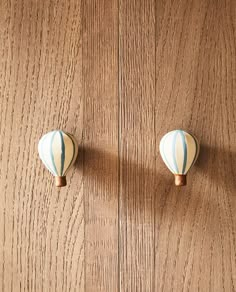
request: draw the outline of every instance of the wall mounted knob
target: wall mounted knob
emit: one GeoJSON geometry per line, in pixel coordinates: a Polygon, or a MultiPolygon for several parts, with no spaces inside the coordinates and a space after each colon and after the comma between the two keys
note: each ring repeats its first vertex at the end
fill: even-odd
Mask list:
{"type": "Polygon", "coordinates": [[[78,144],[74,137],[70,134],[60,130],[56,130],[48,133],[43,136],[40,140],[38,145],[38,149],[39,155],[43,163],[46,167],[55,177],[55,183],[57,187],[62,187],[66,185],[66,175],[68,171],[74,163],[77,157],[78,153],[78,144]]]}
{"type": "Polygon", "coordinates": [[[169,169],[175,176],[175,185],[180,186],[186,185],[186,176],[189,169],[193,166],[197,159],[199,153],[200,147],[198,142],[196,138],[191,134],[185,131],[181,130],[174,130],[164,135],[160,142],[160,153],[163,160],[166,165],[169,169]]]}

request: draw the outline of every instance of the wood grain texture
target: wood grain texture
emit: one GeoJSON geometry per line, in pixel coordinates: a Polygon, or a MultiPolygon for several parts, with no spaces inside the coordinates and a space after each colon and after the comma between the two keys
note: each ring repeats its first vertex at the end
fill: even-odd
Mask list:
{"type": "Polygon", "coordinates": [[[85,265],[85,291],[114,291],[118,291],[118,177],[118,10],[117,1],[95,0],[97,1],[83,1],[83,93],[85,97],[84,104],[83,146],[84,154],[84,192],[85,214],[85,256],[86,260],[85,265]]]}
{"type": "Polygon", "coordinates": [[[227,292],[236,291],[236,169],[236,2],[232,0],[213,1],[209,0],[44,0],[1,0],[0,5],[0,250],[0,291],[48,291],[115,292],[198,291],[227,292]],[[48,131],[60,128],[74,134],[80,145],[78,162],[68,175],[68,186],[59,190],[55,188],[53,179],[38,158],[37,143],[41,136],[48,131]],[[175,188],[173,175],[166,168],[159,154],[159,141],[167,131],[180,128],[193,132],[200,140],[201,150],[197,163],[188,176],[188,185],[183,188],[175,188]]]}
{"type": "MultiPolygon", "coordinates": [[[[236,248],[235,243],[235,196],[236,192],[235,175],[235,149],[236,144],[235,125],[235,92],[236,88],[235,45],[235,26],[236,6],[234,1],[177,1],[165,1],[161,9],[155,8],[158,21],[156,44],[156,97],[158,101],[156,120],[159,130],[156,136],[158,141],[164,133],[179,127],[191,131],[201,140],[201,152],[197,164],[190,172],[187,187],[182,190],[169,185],[163,186],[162,182],[158,180],[155,208],[155,291],[235,291],[236,248]]],[[[158,155],[158,166],[157,171],[167,175],[168,171],[164,167],[158,155]]]]}
{"type": "Polygon", "coordinates": [[[75,291],[83,291],[84,283],[84,220],[81,172],[73,170],[68,176],[68,188],[57,190],[50,174],[43,168],[37,152],[37,144],[42,134],[52,129],[61,128],[75,134],[79,141],[82,135],[81,68],[81,1],[38,1],[22,0],[20,1],[1,1],[1,36],[0,49],[1,59],[0,76],[1,96],[0,105],[1,109],[0,134],[0,159],[1,163],[0,172],[0,223],[0,291],[75,291]]]}
{"type": "Polygon", "coordinates": [[[158,148],[155,133],[155,12],[155,1],[134,1],[120,1],[120,111],[120,225],[120,291],[144,291],[148,292],[153,290],[154,269],[154,262],[155,258],[154,251],[154,221],[155,215],[154,211],[155,191],[155,162],[158,148]]]}

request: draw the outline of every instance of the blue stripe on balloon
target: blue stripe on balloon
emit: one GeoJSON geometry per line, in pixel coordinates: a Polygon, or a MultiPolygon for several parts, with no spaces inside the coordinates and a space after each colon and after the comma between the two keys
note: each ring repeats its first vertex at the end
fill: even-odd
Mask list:
{"type": "Polygon", "coordinates": [[[176,152],[175,154],[176,150],[175,152],[176,148],[176,141],[178,133],[178,131],[176,131],[174,135],[173,141],[172,144],[172,153],[174,165],[175,171],[175,173],[179,173],[178,166],[177,167],[176,152]]]}
{"type": "Polygon", "coordinates": [[[187,148],[185,138],[184,132],[181,130],[178,132],[180,133],[183,147],[184,157],[182,172],[183,175],[185,172],[187,160],[187,148]]]}
{"type": "Polygon", "coordinates": [[[52,146],[53,148],[52,144],[53,146],[53,140],[57,132],[58,131],[54,131],[52,135],[52,137],[50,141],[50,156],[51,158],[54,171],[54,174],[57,175],[58,175],[58,174],[55,163],[53,151],[52,146]]]}
{"type": "Polygon", "coordinates": [[[163,141],[161,145],[161,149],[162,147],[161,151],[163,154],[164,160],[166,164],[173,173],[175,172],[170,165],[167,159],[164,151],[165,147],[164,146],[166,138],[171,134],[173,133],[171,132],[170,132],[163,137],[163,141]]]}
{"type": "Polygon", "coordinates": [[[53,172],[51,168],[45,159],[44,155],[42,154],[44,153],[43,150],[43,145],[44,141],[47,137],[47,135],[44,135],[42,138],[40,145],[40,152],[41,158],[43,162],[50,171],[52,174],[53,172]]]}
{"type": "Polygon", "coordinates": [[[63,174],[65,159],[65,145],[62,131],[59,131],[60,136],[61,140],[61,171],[60,175],[62,176],[63,174]]]}
{"type": "Polygon", "coordinates": [[[68,169],[69,169],[74,159],[75,153],[75,144],[73,138],[69,133],[64,133],[71,139],[73,146],[73,153],[72,158],[67,168],[68,169]]]}

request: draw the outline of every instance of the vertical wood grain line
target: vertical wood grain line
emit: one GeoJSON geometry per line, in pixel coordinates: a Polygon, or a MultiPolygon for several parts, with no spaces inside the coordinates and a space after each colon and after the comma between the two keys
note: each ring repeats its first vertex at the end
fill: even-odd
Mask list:
{"type": "Polygon", "coordinates": [[[117,270],[118,268],[118,275],[117,284],[118,290],[116,291],[120,292],[121,286],[120,282],[121,278],[121,269],[120,264],[121,266],[120,255],[121,257],[120,250],[121,250],[120,243],[121,245],[120,238],[121,222],[120,217],[120,213],[121,183],[121,87],[120,89],[121,84],[121,80],[120,59],[120,0],[117,0],[117,42],[118,46],[117,51],[117,65],[118,69],[117,80],[118,80],[117,85],[117,94],[118,110],[118,114],[117,119],[118,117],[118,131],[117,135],[118,143],[118,202],[117,200],[118,208],[118,225],[117,223],[118,231],[118,265],[117,270]]]}
{"type": "Polygon", "coordinates": [[[121,129],[120,134],[120,177],[120,288],[121,291],[152,291],[153,287],[154,271],[154,257],[155,239],[154,216],[155,186],[155,161],[156,153],[155,130],[155,14],[155,6],[154,1],[124,1],[120,0],[120,52],[119,56],[120,68],[120,86],[121,90],[120,107],[120,125],[121,129]]]}
{"type": "Polygon", "coordinates": [[[118,57],[118,13],[117,0],[107,1],[103,0],[95,1],[83,1],[84,26],[83,33],[83,91],[85,100],[84,107],[84,111],[86,114],[84,118],[84,137],[83,141],[84,153],[84,168],[85,228],[86,287],[86,291],[118,291],[118,271],[119,267],[118,262],[118,187],[118,164],[119,160],[118,153],[118,57]]]}

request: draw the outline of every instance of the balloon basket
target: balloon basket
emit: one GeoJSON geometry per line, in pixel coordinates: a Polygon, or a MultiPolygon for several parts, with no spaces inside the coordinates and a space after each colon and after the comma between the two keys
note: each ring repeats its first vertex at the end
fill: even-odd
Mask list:
{"type": "Polygon", "coordinates": [[[179,175],[175,174],[175,185],[178,186],[185,186],[187,184],[186,175],[179,175]]]}
{"type": "Polygon", "coordinates": [[[55,183],[56,187],[63,187],[67,185],[66,178],[65,176],[59,176],[55,177],[55,183]]]}

